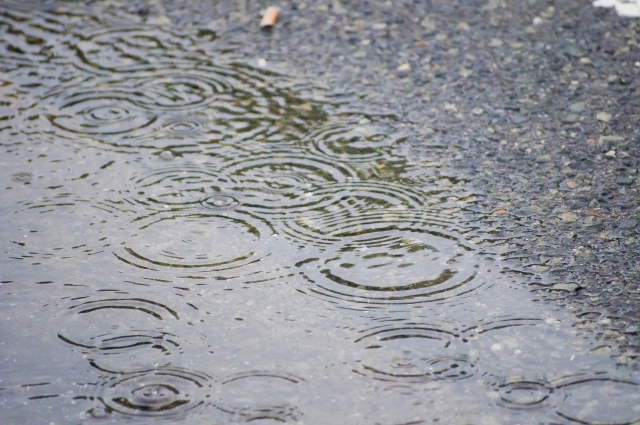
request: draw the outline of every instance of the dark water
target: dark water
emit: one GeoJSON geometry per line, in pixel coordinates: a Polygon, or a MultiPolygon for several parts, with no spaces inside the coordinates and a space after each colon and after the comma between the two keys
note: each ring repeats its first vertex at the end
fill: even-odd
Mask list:
{"type": "Polygon", "coordinates": [[[417,141],[428,147],[428,137],[405,129],[397,116],[361,112],[344,97],[263,66],[208,28],[176,27],[114,7],[85,11],[77,4],[34,10],[25,3],[7,2],[0,10],[0,129],[2,198],[0,236],[0,422],[4,424],[149,423],[228,424],[232,423],[381,424],[449,423],[454,424],[547,423],[628,424],[640,422],[640,376],[609,358],[607,345],[594,347],[583,323],[612,320],[593,311],[577,323],[573,313],[536,301],[536,293],[503,272],[495,259],[509,244],[483,231],[483,213],[471,182],[462,181],[442,164],[447,153],[435,144],[418,155],[410,147],[417,141]]]}

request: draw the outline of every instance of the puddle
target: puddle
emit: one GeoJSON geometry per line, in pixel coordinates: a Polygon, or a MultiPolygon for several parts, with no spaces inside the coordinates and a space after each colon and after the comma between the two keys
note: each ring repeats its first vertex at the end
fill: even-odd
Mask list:
{"type": "Polygon", "coordinates": [[[577,331],[575,315],[536,301],[536,292],[503,270],[494,253],[509,248],[483,222],[483,208],[471,182],[462,181],[443,164],[450,153],[389,114],[358,113],[359,103],[340,109],[344,103],[308,81],[257,67],[213,29],[142,23],[139,15],[124,6],[98,12],[49,3],[34,12],[10,2],[0,7],[2,125],[0,131],[3,224],[0,228],[2,330],[0,400],[2,423],[111,423],[166,418],[174,423],[261,423],[353,424],[448,423],[539,423],[630,424],[640,421],[639,376],[607,356],[607,347],[595,347],[588,334],[577,331]]]}

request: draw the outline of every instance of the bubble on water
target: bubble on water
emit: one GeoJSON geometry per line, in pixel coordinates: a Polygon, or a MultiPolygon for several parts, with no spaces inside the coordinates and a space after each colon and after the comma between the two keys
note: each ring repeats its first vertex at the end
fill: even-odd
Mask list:
{"type": "Polygon", "coordinates": [[[216,403],[219,409],[231,415],[233,419],[240,422],[261,423],[295,423],[302,419],[303,414],[297,406],[302,398],[300,385],[305,383],[304,379],[291,374],[269,371],[250,371],[227,377],[222,383],[221,393],[216,403]]]}
{"type": "Polygon", "coordinates": [[[492,389],[498,394],[497,402],[500,406],[512,409],[520,410],[539,409],[548,408],[550,405],[550,397],[554,391],[553,386],[548,382],[544,380],[526,376],[524,377],[514,377],[501,380],[492,385],[492,389]]]}
{"type": "Polygon", "coordinates": [[[163,150],[165,151],[160,152],[159,156],[162,160],[169,161],[173,160],[175,156],[172,151],[168,150],[163,150]]]}
{"type": "Polygon", "coordinates": [[[220,193],[213,196],[204,199],[200,201],[200,205],[206,209],[221,210],[225,210],[234,209],[241,205],[244,198],[238,195],[234,195],[222,193],[220,193]]]}
{"type": "Polygon", "coordinates": [[[174,418],[183,416],[192,412],[196,409],[205,407],[212,392],[213,378],[203,373],[198,373],[174,367],[160,367],[151,369],[118,374],[114,376],[104,376],[96,389],[96,398],[102,402],[106,408],[116,413],[128,416],[163,418],[167,417],[174,418]]]}
{"type": "Polygon", "coordinates": [[[640,382],[627,378],[620,378],[594,373],[584,373],[552,380],[559,394],[556,413],[563,418],[579,423],[591,425],[602,424],[612,425],[633,424],[640,421],[640,382]]]}

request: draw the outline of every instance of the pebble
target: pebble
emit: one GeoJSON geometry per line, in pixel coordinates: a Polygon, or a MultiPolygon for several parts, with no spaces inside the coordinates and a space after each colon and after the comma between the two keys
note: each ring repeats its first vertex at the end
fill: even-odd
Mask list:
{"type": "Polygon", "coordinates": [[[407,74],[411,71],[411,67],[410,64],[406,63],[404,64],[400,64],[402,65],[398,66],[397,71],[399,74],[407,74]]]}
{"type": "Polygon", "coordinates": [[[579,116],[575,114],[569,114],[561,118],[561,122],[566,123],[573,123],[579,120],[579,116]]]}
{"type": "Polygon", "coordinates": [[[519,114],[511,114],[509,118],[512,123],[517,124],[521,124],[527,121],[529,119],[523,115],[519,114]]]}
{"type": "Polygon", "coordinates": [[[339,15],[346,15],[348,12],[344,5],[339,1],[338,0],[334,0],[331,8],[332,12],[339,15]]]}
{"type": "Polygon", "coordinates": [[[570,105],[569,109],[571,113],[580,113],[584,111],[586,107],[586,106],[585,102],[577,102],[570,105]]]}
{"type": "Polygon", "coordinates": [[[483,114],[484,112],[485,111],[481,108],[477,107],[475,108],[473,108],[472,111],[473,114],[478,116],[483,114]]]}
{"type": "Polygon", "coordinates": [[[636,229],[638,225],[638,221],[633,219],[626,219],[628,220],[623,220],[618,224],[618,228],[620,229],[627,230],[636,229]]]}
{"type": "Polygon", "coordinates": [[[561,220],[566,223],[573,223],[577,221],[579,217],[578,216],[578,215],[572,212],[566,212],[562,214],[561,213],[560,218],[561,220]]]}
{"type": "Polygon", "coordinates": [[[616,180],[617,184],[625,186],[628,186],[633,184],[634,180],[631,176],[619,176],[616,180]]]}
{"type": "Polygon", "coordinates": [[[147,18],[147,23],[151,25],[167,25],[171,23],[170,19],[166,16],[162,15],[160,16],[152,17],[148,19],[147,18]]]}
{"type": "Polygon", "coordinates": [[[553,285],[551,289],[556,290],[570,291],[571,292],[578,290],[580,287],[579,285],[571,283],[569,284],[558,283],[558,284],[553,285]]]}
{"type": "Polygon", "coordinates": [[[603,122],[609,122],[611,119],[611,114],[604,112],[600,112],[596,115],[596,119],[603,122]]]}
{"type": "Polygon", "coordinates": [[[427,17],[422,20],[421,24],[429,33],[437,31],[436,30],[436,26],[435,22],[427,17]]]}
{"type": "Polygon", "coordinates": [[[612,146],[617,144],[622,143],[625,141],[624,137],[612,135],[610,136],[601,136],[598,140],[598,144],[599,146],[608,147],[612,147],[612,146]]]}
{"type": "Polygon", "coordinates": [[[492,38],[488,45],[490,47],[500,47],[503,43],[503,41],[499,39],[496,38],[492,38]]]}

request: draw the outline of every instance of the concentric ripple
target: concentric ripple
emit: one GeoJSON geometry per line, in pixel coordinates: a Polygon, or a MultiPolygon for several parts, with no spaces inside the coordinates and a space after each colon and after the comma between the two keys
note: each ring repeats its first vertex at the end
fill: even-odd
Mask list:
{"type": "Polygon", "coordinates": [[[476,361],[464,355],[432,357],[414,352],[406,352],[402,354],[389,353],[385,356],[381,356],[374,361],[368,360],[363,361],[363,367],[366,372],[372,375],[375,379],[395,382],[418,383],[440,380],[454,381],[467,379],[474,375],[477,371],[476,361]]]}
{"type": "Polygon", "coordinates": [[[634,424],[640,422],[640,383],[630,379],[610,377],[600,374],[584,374],[557,380],[556,387],[561,394],[561,399],[556,410],[557,414],[564,418],[577,423],[592,425],[601,424],[613,425],[634,424]]]}
{"type": "Polygon", "coordinates": [[[543,380],[525,377],[514,377],[499,381],[492,387],[499,394],[498,405],[511,409],[522,410],[537,409],[549,407],[549,400],[554,391],[553,386],[549,383],[543,380]]]}
{"type": "Polygon", "coordinates": [[[215,48],[216,32],[209,30],[187,30],[182,32],[176,31],[169,27],[163,28],[157,26],[136,24],[136,25],[112,26],[97,30],[92,34],[88,34],[86,30],[82,33],[83,41],[78,42],[75,46],[78,57],[78,67],[94,70],[129,72],[146,70],[160,62],[170,62],[174,64],[191,61],[200,62],[203,56],[202,49],[207,48],[215,48]]]}
{"type": "Polygon", "coordinates": [[[204,115],[186,115],[182,116],[177,116],[169,118],[163,120],[162,130],[169,135],[175,137],[184,138],[194,136],[203,133],[205,130],[207,125],[208,117],[204,115]]]}
{"type": "Polygon", "coordinates": [[[354,172],[350,169],[334,163],[300,155],[293,155],[288,152],[273,152],[268,155],[255,155],[238,160],[223,167],[220,172],[228,179],[230,190],[244,194],[246,198],[246,206],[259,209],[261,212],[280,215],[292,209],[305,209],[314,208],[326,201],[329,197],[315,195],[315,191],[327,184],[340,182],[344,182],[349,178],[355,178],[354,172]]]}
{"type": "Polygon", "coordinates": [[[302,142],[306,148],[311,150],[314,155],[333,161],[360,163],[367,163],[378,160],[385,160],[385,152],[388,156],[390,148],[399,140],[395,135],[395,131],[391,126],[384,124],[360,123],[353,120],[340,120],[340,121],[325,125],[309,133],[302,142]]]}
{"type": "Polygon", "coordinates": [[[222,182],[217,171],[208,165],[185,164],[180,166],[158,169],[142,175],[136,175],[130,179],[134,200],[144,205],[163,207],[167,206],[176,207],[182,207],[201,206],[208,209],[232,209],[238,207],[245,198],[239,194],[226,193],[221,191],[222,182]]]}
{"type": "Polygon", "coordinates": [[[300,273],[304,278],[310,294],[319,295],[332,302],[347,302],[356,306],[395,304],[410,304],[443,300],[466,294],[476,289],[485,282],[478,276],[473,259],[461,244],[424,232],[414,231],[407,229],[395,229],[371,233],[367,232],[363,236],[355,237],[324,259],[311,259],[300,263],[300,273]]]}
{"type": "MultiPolygon", "coordinates": [[[[5,211],[5,217],[6,223],[16,223],[16,225],[6,225],[0,231],[0,241],[3,246],[3,250],[9,258],[24,260],[39,264],[43,261],[84,259],[108,251],[107,235],[103,231],[107,230],[103,224],[106,216],[92,206],[92,202],[70,193],[65,193],[53,197],[20,203],[20,209],[13,211],[5,211]]],[[[21,179],[28,178],[21,175],[21,179]]]]}
{"type": "Polygon", "coordinates": [[[77,134],[99,137],[112,144],[121,145],[135,144],[135,140],[155,130],[155,124],[158,118],[156,114],[144,110],[136,105],[136,98],[142,97],[140,94],[127,88],[115,85],[111,88],[95,87],[88,89],[69,90],[63,93],[61,97],[53,95],[54,104],[49,108],[50,112],[48,118],[53,125],[62,130],[77,134]]]}
{"type": "Polygon", "coordinates": [[[135,89],[145,93],[145,97],[136,99],[137,105],[154,112],[178,110],[182,112],[201,108],[216,100],[218,95],[231,92],[232,87],[225,77],[225,72],[221,70],[217,73],[194,70],[183,70],[160,73],[155,73],[147,78],[142,78],[134,85],[135,89]]]}
{"type": "Polygon", "coordinates": [[[221,271],[241,268],[260,261],[266,256],[263,238],[270,234],[269,229],[261,222],[257,220],[247,221],[246,217],[238,215],[204,214],[160,214],[152,216],[143,221],[136,233],[122,242],[120,248],[113,253],[122,261],[140,268],[153,270],[166,269],[188,269],[196,273],[200,272],[221,271]]]}
{"type": "Polygon", "coordinates": [[[175,334],[168,322],[179,319],[178,314],[163,304],[140,298],[110,298],[88,301],[69,307],[59,319],[62,323],[58,332],[58,338],[82,353],[97,366],[109,370],[120,370],[125,363],[157,364],[170,363],[169,355],[183,353],[183,338],[175,334]]]}
{"type": "Polygon", "coordinates": [[[426,229],[433,234],[439,234],[443,239],[458,240],[461,232],[448,217],[438,211],[436,194],[425,193],[402,185],[383,182],[355,182],[350,182],[323,186],[313,191],[309,197],[315,201],[311,208],[302,208],[292,211],[290,217],[283,222],[284,227],[283,232],[288,237],[306,244],[323,245],[332,245],[349,237],[393,229],[404,228],[426,229]]]}
{"type": "Polygon", "coordinates": [[[206,374],[193,372],[173,367],[161,367],[105,377],[98,387],[98,398],[108,409],[123,415],[138,417],[154,417],[158,418],[182,416],[187,414],[200,407],[204,407],[211,392],[212,378],[206,374]]]}
{"type": "Polygon", "coordinates": [[[263,421],[270,421],[282,423],[298,422],[302,418],[302,413],[297,406],[301,398],[299,385],[305,381],[294,375],[269,371],[252,371],[231,376],[222,381],[222,390],[217,404],[219,409],[232,415],[235,420],[242,422],[259,423],[263,421]]]}

